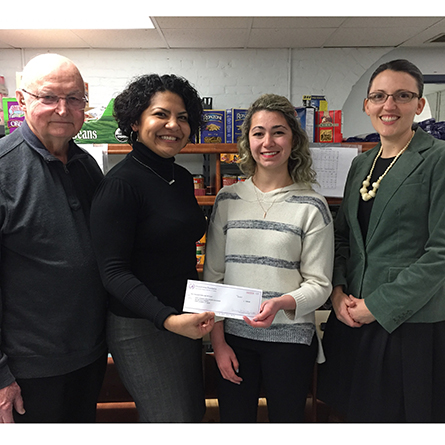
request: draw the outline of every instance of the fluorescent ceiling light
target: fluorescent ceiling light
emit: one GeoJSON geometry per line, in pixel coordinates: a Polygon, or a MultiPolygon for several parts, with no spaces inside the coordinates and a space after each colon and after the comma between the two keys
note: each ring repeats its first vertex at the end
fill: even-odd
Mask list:
{"type": "Polygon", "coordinates": [[[62,5],[61,0],[21,0],[20,5],[20,13],[14,14],[10,18],[2,17],[0,24],[0,29],[16,30],[57,29],[94,29],[155,29],[150,16],[150,11],[149,1],[145,1],[134,8],[130,4],[94,0],[78,0],[74,2],[62,5]]]}

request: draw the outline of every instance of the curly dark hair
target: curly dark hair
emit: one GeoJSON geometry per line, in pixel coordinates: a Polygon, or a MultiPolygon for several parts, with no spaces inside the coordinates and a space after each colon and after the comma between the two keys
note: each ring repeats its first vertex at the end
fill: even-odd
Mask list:
{"type": "MultiPolygon", "coordinates": [[[[152,97],[159,92],[169,91],[175,93],[183,99],[188,115],[188,120],[191,131],[190,138],[193,142],[193,135],[198,141],[199,131],[203,124],[202,120],[203,108],[200,96],[195,88],[184,78],[172,74],[170,75],[147,74],[137,77],[127,86],[125,90],[116,97],[114,101],[114,116],[122,133],[131,139],[132,131],[132,125],[138,123],[142,114],[150,105],[152,97]]],[[[134,143],[134,139],[129,142],[134,143]]]]}

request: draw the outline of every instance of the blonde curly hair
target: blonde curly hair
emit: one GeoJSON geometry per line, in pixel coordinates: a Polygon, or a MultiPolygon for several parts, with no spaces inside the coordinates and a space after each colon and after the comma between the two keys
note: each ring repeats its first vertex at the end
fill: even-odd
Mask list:
{"type": "Polygon", "coordinates": [[[316,183],[316,174],[312,167],[312,161],[307,134],[301,127],[297,118],[295,109],[288,99],[283,96],[272,94],[264,94],[257,99],[250,107],[241,128],[242,132],[237,144],[240,157],[239,166],[242,171],[246,176],[250,177],[254,175],[256,170],[256,162],[253,158],[250,148],[249,135],[253,115],[262,110],[282,113],[291,129],[293,136],[293,144],[288,162],[288,167],[289,173],[293,181],[297,183],[312,184],[316,183]]]}

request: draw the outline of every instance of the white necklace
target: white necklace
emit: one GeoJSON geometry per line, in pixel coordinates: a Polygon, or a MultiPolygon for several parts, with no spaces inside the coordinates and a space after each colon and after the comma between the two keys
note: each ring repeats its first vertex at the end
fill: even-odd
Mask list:
{"type": "Polygon", "coordinates": [[[172,164],[172,173],[173,179],[170,181],[169,181],[164,178],[153,169],[149,166],[144,163],[138,159],[133,155],[132,154],[133,159],[134,159],[139,163],[150,170],[157,176],[169,185],[171,185],[175,182],[174,175],[174,167],[172,164]]]}
{"type": "Polygon", "coordinates": [[[276,194],[274,199],[267,209],[263,206],[264,200],[260,199],[257,189],[252,177],[252,181],[254,188],[255,193],[258,203],[262,209],[264,213],[263,215],[263,219],[265,219],[267,215],[267,214],[274,204],[278,196],[278,194],[276,194]]]}
{"type": "Polygon", "coordinates": [[[377,181],[372,184],[373,188],[372,190],[368,192],[368,188],[370,185],[371,177],[376,163],[378,159],[382,152],[382,146],[378,153],[373,162],[370,172],[362,184],[363,187],[360,189],[360,193],[364,201],[367,201],[375,197],[381,181],[391,168],[404,151],[406,150],[414,136],[415,132],[413,131],[410,139],[406,145],[402,148],[390,164],[385,171],[378,179],[377,181]]]}

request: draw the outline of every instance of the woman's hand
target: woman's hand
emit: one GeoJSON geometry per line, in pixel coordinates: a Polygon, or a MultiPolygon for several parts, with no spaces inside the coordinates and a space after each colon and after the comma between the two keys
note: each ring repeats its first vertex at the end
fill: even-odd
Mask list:
{"type": "Polygon", "coordinates": [[[253,327],[261,328],[265,328],[269,327],[272,323],[276,315],[279,310],[295,310],[296,306],[295,299],[290,295],[287,294],[280,297],[273,298],[262,303],[260,308],[260,312],[251,319],[247,317],[243,317],[244,321],[248,324],[253,327]]]}
{"type": "Polygon", "coordinates": [[[222,321],[216,323],[211,335],[212,346],[214,353],[215,360],[223,378],[235,384],[240,384],[243,379],[238,374],[239,364],[233,349],[229,346],[225,340],[224,331],[224,322],[222,321]]]}
{"type": "Polygon", "coordinates": [[[174,333],[193,339],[198,339],[203,337],[213,329],[214,323],[214,318],[215,314],[212,312],[205,312],[200,314],[191,314],[187,313],[178,315],[170,315],[164,322],[164,327],[168,330],[174,333]]]}
{"type": "Polygon", "coordinates": [[[338,320],[351,327],[360,327],[363,325],[351,316],[350,309],[356,305],[354,300],[358,300],[351,295],[349,296],[343,292],[343,286],[335,286],[330,298],[333,306],[334,311],[338,320]]]}
{"type": "Polygon", "coordinates": [[[350,297],[352,304],[347,308],[351,318],[357,323],[361,325],[365,324],[369,324],[377,320],[372,314],[367,307],[364,299],[358,299],[350,295],[350,297]]]}

